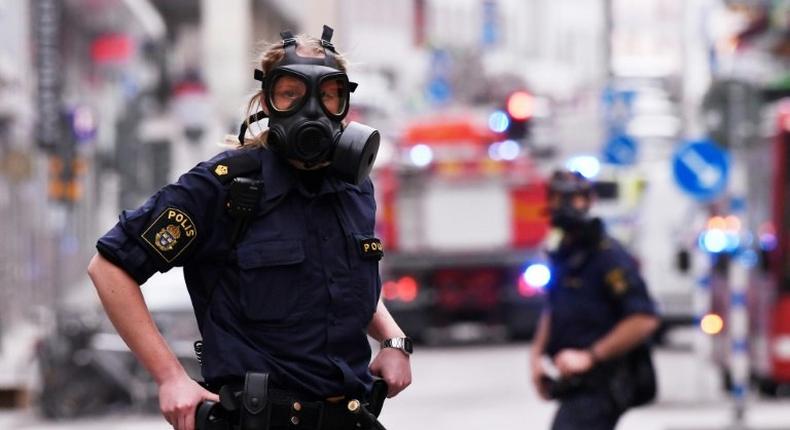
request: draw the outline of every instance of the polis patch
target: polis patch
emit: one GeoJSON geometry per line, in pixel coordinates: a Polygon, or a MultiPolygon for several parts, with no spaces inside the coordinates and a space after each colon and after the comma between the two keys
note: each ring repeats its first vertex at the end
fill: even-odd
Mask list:
{"type": "Polygon", "coordinates": [[[176,259],[191,243],[197,236],[196,228],[190,217],[181,210],[172,207],[164,210],[149,226],[142,235],[145,242],[168,263],[176,259]]]}
{"type": "Polygon", "coordinates": [[[612,291],[615,295],[621,295],[625,293],[628,288],[628,284],[625,278],[624,270],[617,268],[619,269],[614,269],[608,272],[605,277],[606,282],[610,287],[612,291]]]}
{"type": "Polygon", "coordinates": [[[360,254],[363,259],[376,260],[380,260],[383,256],[383,246],[380,239],[373,237],[357,237],[358,247],[360,254]]]}

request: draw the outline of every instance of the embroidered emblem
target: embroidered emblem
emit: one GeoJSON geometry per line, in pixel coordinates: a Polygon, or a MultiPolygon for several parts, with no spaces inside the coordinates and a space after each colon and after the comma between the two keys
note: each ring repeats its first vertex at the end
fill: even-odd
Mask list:
{"type": "Polygon", "coordinates": [[[214,171],[216,175],[221,176],[227,175],[229,172],[227,165],[220,164],[215,167],[214,171]]]}
{"type": "Polygon", "coordinates": [[[622,269],[613,269],[606,274],[605,279],[606,283],[611,287],[613,293],[617,295],[621,295],[628,289],[628,285],[625,279],[624,273],[622,269]]]}
{"type": "Polygon", "coordinates": [[[190,217],[184,212],[175,208],[167,208],[150,224],[141,236],[144,240],[165,262],[170,263],[188,247],[197,236],[197,231],[195,226],[190,217]]]}
{"type": "Polygon", "coordinates": [[[165,251],[170,251],[176,246],[177,242],[181,235],[180,227],[171,224],[166,227],[162,229],[156,234],[155,239],[155,244],[160,250],[165,251]]]}

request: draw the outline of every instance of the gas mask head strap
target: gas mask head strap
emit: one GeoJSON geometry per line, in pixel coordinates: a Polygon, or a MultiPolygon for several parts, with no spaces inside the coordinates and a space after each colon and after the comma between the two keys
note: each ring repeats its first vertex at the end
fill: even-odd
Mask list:
{"type": "MultiPolygon", "coordinates": [[[[291,31],[287,30],[280,33],[285,54],[275,67],[283,65],[296,64],[309,64],[322,65],[340,70],[340,67],[335,55],[337,52],[331,41],[334,31],[331,27],[324,25],[320,43],[324,50],[324,58],[300,57],[296,52],[297,44],[296,40],[291,31]]],[[[266,77],[264,72],[259,69],[255,69],[254,79],[261,82],[261,89],[265,91],[266,85],[266,77]]],[[[349,91],[353,93],[357,87],[357,83],[353,82],[349,82],[349,91]]]]}
{"type": "MultiPolygon", "coordinates": [[[[335,55],[337,51],[331,41],[334,30],[330,27],[324,25],[320,43],[324,51],[324,58],[303,57],[297,54],[296,49],[298,45],[291,31],[287,30],[280,33],[282,40],[282,44],[285,54],[275,67],[284,65],[297,64],[305,64],[322,65],[336,69],[341,69],[335,55]]],[[[265,78],[263,72],[256,69],[256,74],[255,79],[262,82],[263,87],[265,87],[265,78]]]]}
{"type": "MultiPolygon", "coordinates": [[[[280,33],[285,54],[283,58],[275,67],[283,65],[294,64],[309,64],[322,65],[341,70],[335,56],[337,52],[331,41],[334,31],[331,27],[324,25],[320,42],[324,50],[324,58],[316,58],[299,56],[296,52],[297,42],[293,34],[289,29],[280,33]]],[[[241,124],[238,138],[241,145],[244,145],[244,137],[248,128],[248,125],[258,121],[268,116],[265,112],[261,111],[252,115],[241,124]]],[[[254,71],[254,79],[261,82],[261,90],[266,91],[266,76],[264,71],[256,68],[254,71]]],[[[349,81],[348,86],[349,92],[352,93],[357,89],[358,83],[349,81]]]]}
{"type": "Polygon", "coordinates": [[[238,138],[240,145],[243,146],[245,142],[245,137],[249,124],[257,122],[269,116],[264,111],[260,111],[256,113],[249,116],[246,120],[241,123],[238,138]]]}

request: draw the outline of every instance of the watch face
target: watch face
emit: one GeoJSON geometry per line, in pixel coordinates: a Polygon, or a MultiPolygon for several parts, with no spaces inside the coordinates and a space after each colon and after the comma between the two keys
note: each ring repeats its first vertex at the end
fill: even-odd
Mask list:
{"type": "Polygon", "coordinates": [[[414,353],[413,352],[413,348],[412,341],[410,338],[407,337],[403,339],[404,341],[404,350],[410,354],[414,353]]]}

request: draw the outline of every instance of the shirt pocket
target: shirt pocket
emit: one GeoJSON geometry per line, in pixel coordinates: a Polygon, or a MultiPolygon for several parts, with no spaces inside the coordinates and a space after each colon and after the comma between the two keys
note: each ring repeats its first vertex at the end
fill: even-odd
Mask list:
{"type": "Polygon", "coordinates": [[[297,322],[303,312],[299,305],[304,284],[303,267],[305,256],[302,242],[298,240],[271,240],[246,244],[237,251],[240,274],[240,303],[243,314],[249,320],[270,325],[286,325],[297,322]]]}

